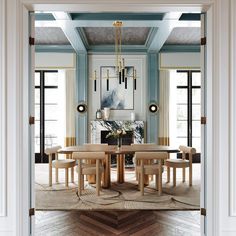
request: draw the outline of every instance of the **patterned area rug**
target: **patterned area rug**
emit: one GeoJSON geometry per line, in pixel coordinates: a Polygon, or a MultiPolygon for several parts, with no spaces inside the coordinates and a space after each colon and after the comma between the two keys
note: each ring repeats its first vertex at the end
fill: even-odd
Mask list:
{"type": "MultiPolygon", "coordinates": [[[[162,196],[158,196],[158,192],[154,188],[154,182],[151,182],[149,186],[145,187],[145,191],[144,196],[141,196],[138,188],[137,181],[135,181],[135,175],[133,170],[126,170],[125,178],[126,182],[122,184],[118,184],[114,182],[116,177],[116,171],[112,169],[112,184],[110,189],[102,189],[101,194],[98,198],[96,195],[96,190],[94,185],[85,184],[85,189],[79,198],[76,193],[77,189],[77,182],[69,184],[69,187],[65,187],[63,182],[64,178],[63,170],[59,174],[59,184],[55,184],[51,187],[48,186],[48,169],[47,165],[42,165],[40,166],[36,166],[36,181],[35,185],[36,193],[36,209],[39,210],[199,210],[200,200],[200,183],[199,179],[194,179],[192,188],[188,186],[188,182],[182,183],[180,178],[177,177],[177,186],[173,188],[171,183],[165,183],[166,181],[164,177],[163,182],[163,192],[162,196]]],[[[162,177],[166,176],[165,172],[162,177]]]]}

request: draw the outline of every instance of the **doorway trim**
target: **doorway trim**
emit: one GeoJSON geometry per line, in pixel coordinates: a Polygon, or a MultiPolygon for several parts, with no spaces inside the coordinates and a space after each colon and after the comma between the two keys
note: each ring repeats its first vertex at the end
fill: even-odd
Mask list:
{"type": "MultiPolygon", "coordinates": [[[[218,91],[218,84],[213,87],[212,79],[213,73],[213,68],[217,68],[217,62],[212,62],[213,49],[215,45],[212,39],[213,31],[213,17],[214,15],[213,8],[208,1],[201,0],[189,1],[190,3],[180,4],[184,1],[169,0],[167,4],[163,4],[163,1],[151,1],[144,4],[141,0],[137,1],[135,5],[129,0],[113,1],[112,5],[106,0],[101,3],[95,3],[92,0],[82,1],[71,0],[69,4],[64,0],[54,2],[47,0],[36,1],[30,0],[21,0],[21,2],[17,1],[7,1],[7,4],[10,9],[15,9],[16,15],[12,16],[12,22],[7,24],[14,23],[14,39],[19,48],[7,48],[7,54],[10,54],[10,59],[14,60],[14,64],[11,68],[8,61],[7,72],[13,70],[9,77],[11,84],[17,87],[12,95],[12,99],[7,104],[11,107],[6,116],[15,118],[14,123],[19,124],[16,135],[17,138],[14,139],[13,148],[16,159],[13,165],[16,170],[14,183],[16,190],[15,197],[19,196],[16,202],[15,232],[19,232],[20,235],[30,235],[29,223],[30,219],[28,215],[29,204],[30,178],[30,165],[29,161],[30,157],[28,151],[29,150],[28,117],[29,112],[28,103],[29,99],[28,94],[29,66],[28,45],[29,11],[39,10],[76,11],[85,11],[96,12],[101,11],[154,12],[161,12],[181,10],[186,11],[207,11],[207,25],[208,37],[207,60],[208,70],[207,79],[209,80],[207,92],[207,113],[209,126],[207,126],[207,156],[219,155],[214,147],[217,141],[213,136],[213,129],[217,130],[218,122],[213,123],[213,113],[218,115],[218,109],[213,110],[213,105],[218,103],[213,102],[213,97],[218,91]]],[[[207,235],[217,235],[218,229],[217,215],[219,210],[217,209],[218,201],[213,197],[217,192],[216,185],[214,181],[217,170],[211,157],[207,160],[207,166],[214,166],[213,170],[207,169],[206,175],[207,185],[213,190],[208,192],[206,201],[207,211],[207,235]]],[[[8,142],[7,151],[9,151],[10,147],[8,142]]]]}

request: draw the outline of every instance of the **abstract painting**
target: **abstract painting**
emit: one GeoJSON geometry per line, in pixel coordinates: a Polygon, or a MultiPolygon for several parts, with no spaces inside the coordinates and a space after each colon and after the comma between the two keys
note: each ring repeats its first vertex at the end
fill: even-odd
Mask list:
{"type": "Polygon", "coordinates": [[[121,85],[119,82],[119,78],[117,77],[116,70],[115,66],[101,66],[100,68],[101,94],[101,110],[105,107],[109,107],[110,109],[117,110],[133,110],[134,108],[134,90],[133,85],[134,87],[133,78],[133,72],[134,68],[133,66],[129,66],[125,67],[125,68],[127,72],[127,85],[125,89],[125,82],[121,82],[121,85]],[[107,79],[109,75],[109,79],[107,81],[107,79]]]}

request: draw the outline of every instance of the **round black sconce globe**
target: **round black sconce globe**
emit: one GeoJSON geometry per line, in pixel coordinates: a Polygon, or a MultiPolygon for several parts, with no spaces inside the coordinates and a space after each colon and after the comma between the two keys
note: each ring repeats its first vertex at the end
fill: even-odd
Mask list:
{"type": "Polygon", "coordinates": [[[159,109],[158,105],[154,103],[151,103],[149,106],[149,111],[152,113],[156,113],[159,109]]]}
{"type": "Polygon", "coordinates": [[[86,104],[79,104],[77,107],[77,111],[80,113],[85,113],[87,109],[87,108],[86,104]]]}

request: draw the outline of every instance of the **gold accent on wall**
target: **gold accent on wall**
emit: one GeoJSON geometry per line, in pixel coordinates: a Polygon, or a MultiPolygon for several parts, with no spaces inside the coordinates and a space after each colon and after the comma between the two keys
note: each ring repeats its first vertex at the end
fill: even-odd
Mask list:
{"type": "Polygon", "coordinates": [[[169,146],[169,137],[159,137],[158,140],[158,144],[161,145],[169,146]]]}
{"type": "Polygon", "coordinates": [[[71,146],[75,146],[76,144],[76,137],[65,137],[64,143],[66,147],[71,146]]]}
{"type": "MultiPolygon", "coordinates": [[[[75,146],[76,144],[76,137],[65,137],[64,139],[64,143],[65,147],[71,146],[75,146]]],[[[71,158],[71,155],[70,154],[66,154],[66,158],[71,158]]]]}

